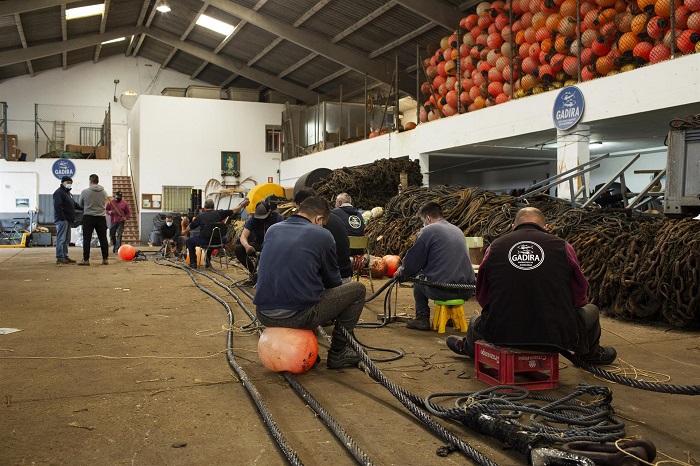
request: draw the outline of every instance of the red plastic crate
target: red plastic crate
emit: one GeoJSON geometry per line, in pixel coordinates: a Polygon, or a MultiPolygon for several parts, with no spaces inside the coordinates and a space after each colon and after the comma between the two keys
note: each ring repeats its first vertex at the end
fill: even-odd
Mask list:
{"type": "Polygon", "coordinates": [[[559,375],[558,353],[549,353],[533,352],[511,348],[495,346],[479,339],[475,345],[475,355],[474,362],[477,379],[487,383],[492,386],[499,385],[512,385],[523,386],[530,390],[540,390],[557,388],[559,375]]]}

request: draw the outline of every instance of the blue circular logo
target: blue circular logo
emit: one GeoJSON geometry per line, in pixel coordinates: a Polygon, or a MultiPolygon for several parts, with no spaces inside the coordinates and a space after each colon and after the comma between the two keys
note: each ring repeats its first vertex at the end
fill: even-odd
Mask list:
{"type": "Polygon", "coordinates": [[[67,159],[57,159],[54,163],[52,167],[53,174],[57,179],[61,179],[64,176],[68,176],[72,178],[75,174],[75,166],[71,160],[67,159]]]}
{"type": "Polygon", "coordinates": [[[580,89],[575,86],[569,86],[562,89],[557,96],[554,104],[553,113],[553,119],[555,127],[560,130],[568,130],[578,123],[584,112],[584,98],[580,89]]]}

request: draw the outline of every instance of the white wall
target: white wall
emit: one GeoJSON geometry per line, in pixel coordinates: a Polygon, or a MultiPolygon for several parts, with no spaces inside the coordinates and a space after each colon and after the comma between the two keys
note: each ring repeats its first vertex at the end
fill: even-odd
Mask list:
{"type": "MultiPolygon", "coordinates": [[[[137,175],[140,193],[161,193],[164,185],[192,186],[203,190],[210,179],[221,180],[221,151],[240,151],[240,181],[250,176],[259,184],[266,183],[271,176],[277,184],[280,152],[265,153],[265,125],[280,125],[284,104],[278,104],[157,96],[142,96],[132,112],[133,122],[139,124],[133,126],[134,156],[138,165],[137,175]]],[[[252,188],[255,184],[251,182],[241,186],[247,189],[252,188]]]]}
{"type": "Polygon", "coordinates": [[[193,81],[187,76],[166,68],[162,70],[158,64],[140,57],[126,57],[122,54],[99,60],[97,67],[92,61],[70,66],[67,70],[57,69],[37,73],[34,77],[21,76],[3,81],[0,87],[0,101],[8,102],[8,133],[18,134],[18,145],[28,156],[30,160],[34,158],[34,120],[35,104],[102,107],[112,106],[112,170],[115,175],[127,175],[126,166],[126,139],[128,112],[120,103],[114,103],[115,87],[114,80],[119,79],[116,90],[117,99],[123,91],[134,91],[141,95],[159,95],[164,87],[186,87],[190,85],[202,85],[202,81],[193,81]]]}

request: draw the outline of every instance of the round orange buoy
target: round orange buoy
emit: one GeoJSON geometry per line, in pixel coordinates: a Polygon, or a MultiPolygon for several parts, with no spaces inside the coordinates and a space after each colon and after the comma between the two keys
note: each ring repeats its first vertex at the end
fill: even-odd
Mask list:
{"type": "Polygon", "coordinates": [[[671,51],[670,48],[663,44],[660,44],[653,47],[650,52],[650,57],[649,59],[650,63],[657,63],[669,59],[671,55],[671,51]]]}
{"type": "Polygon", "coordinates": [[[397,255],[386,255],[382,257],[387,267],[386,272],[387,277],[392,277],[398,268],[400,260],[400,257],[397,255]]]}
{"type": "Polygon", "coordinates": [[[318,343],[313,331],[280,327],[268,327],[263,332],[258,342],[258,355],[263,365],[268,369],[275,372],[289,371],[294,374],[301,374],[312,368],[316,361],[318,354],[318,343]]]}
{"type": "Polygon", "coordinates": [[[134,247],[128,244],[125,244],[120,247],[118,251],[118,255],[122,260],[129,261],[133,260],[136,254],[136,251],[134,247]]]}
{"type": "Polygon", "coordinates": [[[653,44],[646,42],[640,42],[634,47],[633,52],[633,56],[642,58],[646,62],[650,61],[649,60],[650,53],[653,47],[653,44]]]}
{"type": "Polygon", "coordinates": [[[415,129],[417,125],[416,124],[415,122],[409,122],[405,124],[404,129],[408,131],[409,130],[415,129]]]}

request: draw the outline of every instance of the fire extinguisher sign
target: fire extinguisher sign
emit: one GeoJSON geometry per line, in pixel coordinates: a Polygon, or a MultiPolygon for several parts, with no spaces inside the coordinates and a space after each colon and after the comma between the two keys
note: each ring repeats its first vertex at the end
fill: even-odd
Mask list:
{"type": "Polygon", "coordinates": [[[584,112],[584,98],[582,93],[578,87],[574,86],[569,86],[562,89],[557,96],[554,104],[553,113],[553,119],[556,129],[561,130],[568,130],[577,124],[581,118],[584,112]]]}

